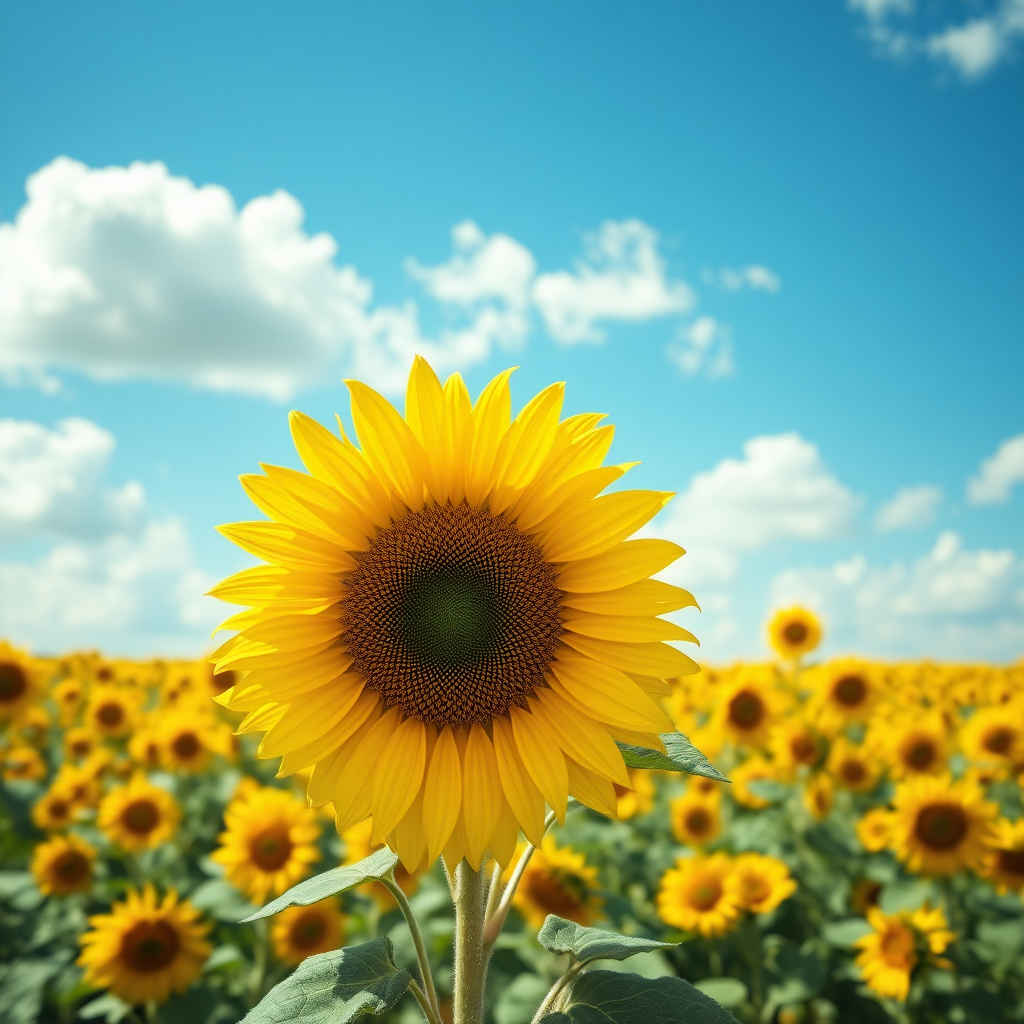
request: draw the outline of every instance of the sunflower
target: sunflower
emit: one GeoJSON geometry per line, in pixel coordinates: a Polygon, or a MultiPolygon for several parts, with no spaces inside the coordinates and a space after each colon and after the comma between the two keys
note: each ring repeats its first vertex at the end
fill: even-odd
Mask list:
{"type": "Polygon", "coordinates": [[[103,800],[99,807],[98,824],[108,838],[126,851],[137,852],[159,846],[173,836],[180,817],[180,810],[172,795],[165,790],[150,783],[142,772],[137,772],[126,785],[114,788],[103,800]]]}
{"type": "Polygon", "coordinates": [[[831,813],[834,801],[834,787],[831,777],[824,773],[817,773],[807,780],[803,790],[803,802],[808,811],[815,820],[823,820],[831,813]]]}
{"type": "Polygon", "coordinates": [[[23,709],[16,719],[15,734],[20,741],[37,747],[45,746],[48,739],[49,729],[51,721],[49,713],[42,707],[38,705],[32,705],[23,709]]]}
{"type": "Polygon", "coordinates": [[[717,800],[708,799],[692,793],[685,793],[671,802],[670,806],[671,824],[674,836],[681,843],[697,847],[703,846],[716,839],[721,830],[721,817],[717,800]]]}
{"type": "Polygon", "coordinates": [[[648,813],[653,807],[655,792],[653,783],[649,772],[635,769],[628,769],[630,785],[626,787],[615,785],[615,791],[617,800],[616,817],[621,821],[629,820],[635,816],[648,813]]]}
{"type": "Polygon", "coordinates": [[[87,759],[97,749],[98,740],[93,730],[83,726],[67,728],[63,738],[64,755],[66,760],[80,762],[87,759]]]}
{"type": "Polygon", "coordinates": [[[664,641],[695,639],[661,615],[696,603],[687,592],[649,578],[684,553],[677,545],[657,539],[626,540],[665,507],[669,493],[625,490],[598,497],[630,466],[600,467],[613,436],[597,414],[559,419],[564,385],[544,389],[510,424],[509,370],[491,381],[474,406],[457,373],[443,387],[428,364],[418,357],[410,373],[405,418],[371,388],[350,380],[352,413],[361,448],[296,412],[290,418],[293,439],[309,474],[269,465],[241,482],[268,520],[221,527],[221,533],[269,564],[245,570],[213,588],[214,596],[249,607],[223,624],[239,631],[210,657],[216,669],[249,672],[217,700],[228,708],[249,712],[238,732],[265,731],[259,756],[282,757],[282,776],[315,764],[307,791],[314,806],[334,801],[339,832],[372,815],[375,841],[386,839],[411,871],[443,855],[478,869],[488,848],[503,865],[512,857],[520,827],[533,844],[541,843],[546,803],[563,820],[568,794],[612,817],[617,809],[613,784],[630,785],[616,739],[660,749],[659,733],[672,727],[658,702],[663,680],[698,671],[696,663],[664,641]]]}
{"type": "Polygon", "coordinates": [[[82,950],[77,962],[85,969],[83,980],[87,985],[109,989],[115,996],[132,1005],[153,1002],[165,1002],[173,992],[183,993],[199,975],[212,949],[204,938],[210,926],[199,920],[199,912],[187,901],[179,901],[173,889],[159,903],[153,886],[148,884],[141,894],[129,889],[126,902],[114,902],[110,913],[90,917],[91,930],[79,937],[82,950]]]}
{"type": "Polygon", "coordinates": [[[978,869],[983,864],[992,829],[991,822],[998,810],[995,805],[986,801],[980,788],[965,781],[954,783],[947,777],[922,776],[903,783],[897,788],[893,801],[894,810],[892,844],[897,857],[906,862],[912,871],[928,875],[950,875],[964,868],[978,869]]]}
{"type": "Polygon", "coordinates": [[[1003,819],[996,821],[994,827],[994,834],[990,840],[983,873],[996,887],[1001,894],[1009,890],[1024,892],[1024,817],[1014,822],[1003,819]]]}
{"type": "Polygon", "coordinates": [[[949,751],[948,729],[941,716],[935,713],[921,715],[900,717],[894,722],[889,720],[879,721],[873,724],[869,742],[877,748],[882,759],[887,764],[890,775],[896,780],[923,775],[938,775],[947,771],[946,764],[949,751]]]}
{"type": "Polygon", "coordinates": [[[724,687],[719,697],[713,720],[718,731],[737,745],[752,748],[762,748],[766,746],[771,732],[781,710],[781,695],[774,685],[774,680],[764,673],[747,669],[728,685],[724,687]]]}
{"type": "Polygon", "coordinates": [[[547,835],[533,854],[523,874],[513,897],[513,903],[532,928],[540,928],[548,915],[554,914],[588,927],[599,916],[603,900],[598,894],[598,874],[596,869],[586,863],[585,856],[569,847],[559,847],[552,836],[547,835]]]}
{"type": "Polygon", "coordinates": [[[817,648],[821,640],[822,630],[820,620],[810,611],[797,605],[777,612],[768,624],[769,641],[773,649],[784,659],[794,661],[817,648]]]}
{"type": "Polygon", "coordinates": [[[225,867],[227,879],[256,903],[264,903],[268,895],[279,895],[307,875],[311,865],[320,859],[320,852],[316,844],[321,832],[315,811],[286,791],[270,787],[248,788],[234,799],[225,812],[226,829],[219,837],[220,845],[211,858],[225,867]]]}
{"type": "Polygon", "coordinates": [[[3,755],[3,763],[2,774],[5,779],[11,779],[37,781],[45,779],[48,771],[46,762],[40,752],[31,746],[19,745],[9,748],[3,755]]]}
{"type": "Polygon", "coordinates": [[[76,719],[82,704],[84,693],[83,683],[78,678],[65,678],[54,685],[51,691],[51,696],[58,709],[60,724],[65,727],[70,726],[76,719]]]}
{"type": "Polygon", "coordinates": [[[1024,759],[1024,703],[1017,701],[1005,705],[982,708],[973,714],[962,730],[960,740],[964,755],[974,763],[1007,766],[1019,763],[1024,759]]]}
{"type": "Polygon", "coordinates": [[[334,897],[311,905],[289,907],[275,917],[271,931],[271,939],[276,957],[285,964],[297,965],[309,956],[337,949],[343,944],[344,938],[343,916],[334,897]]]}
{"type": "Polygon", "coordinates": [[[874,879],[868,878],[861,878],[853,886],[850,892],[849,899],[851,909],[857,916],[866,916],[869,908],[877,906],[883,887],[882,883],[874,879]]]}
{"type": "Polygon", "coordinates": [[[127,688],[113,685],[99,685],[92,690],[86,712],[86,722],[100,736],[117,739],[126,736],[132,731],[134,714],[138,701],[136,693],[127,688]]]}
{"type": "Polygon", "coordinates": [[[882,696],[882,688],[876,672],[872,666],[864,662],[851,659],[843,659],[828,663],[815,672],[814,687],[810,702],[812,711],[816,716],[822,728],[831,733],[839,730],[852,723],[867,722],[882,696]]]}
{"type": "Polygon", "coordinates": [[[728,855],[717,853],[709,857],[680,858],[662,877],[657,895],[657,908],[662,921],[685,931],[697,931],[706,938],[724,934],[735,926],[744,903],[728,855]]]}
{"type": "Polygon", "coordinates": [[[211,716],[183,709],[167,714],[160,722],[157,731],[163,762],[167,768],[178,771],[199,772],[205,768],[213,754],[222,752],[224,748],[221,730],[211,716]]]}
{"type": "Polygon", "coordinates": [[[905,1002],[909,991],[911,975],[916,965],[924,959],[930,959],[939,966],[949,966],[948,961],[936,959],[956,936],[948,929],[946,919],[940,909],[930,910],[927,905],[915,911],[886,916],[878,907],[869,908],[867,917],[873,931],[853,943],[861,951],[855,960],[868,987],[883,997],[905,1002]]]}
{"type": "Polygon", "coordinates": [[[797,885],[791,877],[788,866],[778,858],[747,852],[737,857],[733,863],[732,878],[745,909],[757,914],[766,913],[774,909],[796,891],[797,885]]]}
{"type": "Polygon", "coordinates": [[[776,771],[773,764],[758,755],[747,759],[731,771],[729,792],[735,801],[751,809],[758,810],[769,806],[770,801],[754,793],[749,787],[751,782],[776,781],[776,771]]]}
{"type": "MultiPolygon", "coordinates": [[[[64,763],[51,783],[51,791],[61,790],[67,793],[77,807],[93,807],[98,804],[101,794],[101,784],[98,777],[101,769],[99,760],[91,760],[80,766],[64,763]]],[[[105,756],[102,760],[102,766],[107,765],[105,756]]]]}
{"type": "Polygon", "coordinates": [[[862,745],[854,744],[841,737],[832,744],[826,766],[830,775],[839,785],[848,790],[864,793],[872,791],[877,785],[880,775],[880,769],[876,762],[862,745]]]}
{"type": "Polygon", "coordinates": [[[55,836],[35,846],[30,868],[40,892],[44,895],[60,896],[87,890],[92,886],[93,865],[96,855],[94,848],[83,839],[73,834],[55,836]]]}
{"type": "Polygon", "coordinates": [[[65,829],[75,820],[82,804],[76,800],[70,787],[57,778],[47,791],[34,805],[31,814],[33,823],[39,828],[45,831],[57,831],[65,829]]]}
{"type": "Polygon", "coordinates": [[[858,839],[865,850],[869,852],[878,852],[884,849],[889,845],[894,825],[894,817],[891,811],[884,808],[872,808],[856,824],[856,832],[858,839]]]}
{"type": "Polygon", "coordinates": [[[769,746],[775,763],[780,774],[790,780],[794,779],[801,768],[810,769],[818,765],[826,754],[828,747],[826,742],[810,723],[799,717],[784,722],[773,729],[769,746]]]}
{"type": "Polygon", "coordinates": [[[37,670],[31,658],[27,654],[12,647],[5,641],[0,640],[0,721],[17,718],[25,708],[33,704],[41,694],[37,670]]]}
{"type": "Polygon", "coordinates": [[[159,769],[162,764],[161,738],[159,730],[155,726],[147,725],[134,731],[128,743],[128,752],[133,761],[138,765],[146,769],[153,770],[159,769]]]}

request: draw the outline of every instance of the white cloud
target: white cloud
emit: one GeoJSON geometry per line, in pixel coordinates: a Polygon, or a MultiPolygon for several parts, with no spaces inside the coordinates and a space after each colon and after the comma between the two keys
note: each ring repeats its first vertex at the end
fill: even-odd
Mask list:
{"type": "Polygon", "coordinates": [[[585,237],[586,259],[578,262],[574,272],[562,271],[540,275],[534,282],[532,296],[549,334],[557,341],[565,344],[602,341],[605,335],[596,325],[601,321],[613,320],[638,322],[660,317],[688,313],[696,303],[694,292],[684,280],[666,278],[665,263],[658,250],[658,234],[650,227],[636,219],[619,222],[605,222],[597,233],[585,237]]]}
{"type": "Polygon", "coordinates": [[[717,273],[709,272],[706,277],[728,291],[734,292],[746,289],[757,290],[772,293],[777,292],[781,287],[781,279],[767,267],[760,265],[750,265],[739,269],[729,268],[722,268],[717,273]]]}
{"type": "Polygon", "coordinates": [[[675,339],[668,347],[667,354],[670,361],[677,365],[685,376],[692,376],[703,370],[711,378],[727,376],[733,372],[731,329],[709,316],[703,316],[678,330],[675,339]]]}
{"type": "Polygon", "coordinates": [[[223,611],[213,599],[202,597],[213,581],[197,569],[184,527],[175,519],[148,523],[137,537],[119,533],[95,544],[72,542],[58,545],[34,562],[0,562],[0,633],[39,652],[56,653],[76,647],[101,647],[109,653],[132,654],[199,654],[207,643],[208,633],[223,611]]]}
{"type": "Polygon", "coordinates": [[[924,25],[914,25],[909,20],[915,9],[911,0],[849,0],[849,6],[864,16],[868,35],[877,50],[884,55],[900,58],[920,54],[950,67],[968,82],[979,79],[1007,60],[1024,34],[1024,0],[1002,0],[988,4],[986,13],[961,23],[947,24],[934,32],[924,25]],[[898,24],[894,24],[893,17],[904,19],[898,24]]]}
{"type": "Polygon", "coordinates": [[[995,660],[1008,660],[1024,653],[1024,565],[1012,550],[965,550],[960,535],[948,530],[939,535],[933,548],[910,566],[901,561],[885,567],[871,566],[863,556],[855,556],[825,569],[791,569],[779,574],[771,587],[770,608],[801,600],[824,614],[828,631],[840,645],[877,654],[995,660]]]}
{"type": "Polygon", "coordinates": [[[968,481],[967,490],[967,501],[973,505],[1004,503],[1008,501],[1013,487],[1024,480],[1024,434],[1020,434],[1003,442],[992,456],[983,461],[977,475],[968,481]]]}
{"type": "Polygon", "coordinates": [[[239,211],[227,189],[171,176],[162,162],[94,169],[62,156],[27,179],[28,201],[12,223],[0,225],[0,370],[9,378],[46,377],[47,368],[79,370],[101,381],[139,377],[183,380],[197,387],[282,398],[344,367],[391,391],[400,388],[415,352],[429,356],[442,370],[484,358],[486,342],[456,334],[440,343],[422,338],[415,305],[371,309],[373,285],[352,266],[336,267],[337,242],[327,234],[308,235],[303,228],[304,209],[284,190],[253,199],[239,211]]]}
{"type": "Polygon", "coordinates": [[[839,537],[851,529],[860,501],[826,467],[816,446],[794,433],[751,438],[744,444],[742,459],[724,458],[713,470],[695,474],[685,492],[671,503],[664,519],[659,519],[655,533],[675,540],[690,552],[675,571],[688,583],[723,586],[731,583],[739,572],[740,554],[766,548],[781,541],[824,541],[839,537]]]}
{"type": "Polygon", "coordinates": [[[926,527],[934,520],[937,509],[942,500],[943,495],[941,489],[927,485],[903,487],[887,502],[878,509],[874,518],[875,529],[882,532],[904,529],[912,529],[926,527]]]}
{"type": "Polygon", "coordinates": [[[114,533],[132,530],[139,524],[145,504],[145,493],[139,482],[131,481],[118,488],[106,488],[101,483],[116,442],[112,434],[83,418],[68,418],[51,430],[35,422],[0,419],[0,539],[8,540],[50,536],[94,539],[114,533]]]}

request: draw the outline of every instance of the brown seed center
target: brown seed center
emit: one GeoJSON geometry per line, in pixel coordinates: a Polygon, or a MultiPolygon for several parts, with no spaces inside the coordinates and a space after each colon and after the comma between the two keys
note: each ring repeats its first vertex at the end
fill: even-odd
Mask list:
{"type": "Polygon", "coordinates": [[[787,624],[783,629],[782,633],[786,641],[791,645],[796,646],[800,646],[807,640],[808,634],[808,627],[802,622],[794,621],[787,624]]]}
{"type": "Polygon", "coordinates": [[[582,880],[566,873],[547,870],[527,871],[519,885],[527,901],[547,913],[585,924],[587,923],[586,900],[586,887],[582,880]]]}
{"type": "Polygon", "coordinates": [[[867,697],[868,687],[863,677],[855,674],[848,674],[840,678],[834,685],[833,693],[837,702],[847,708],[855,708],[860,706],[867,697]]]}
{"type": "Polygon", "coordinates": [[[113,728],[119,726],[122,722],[124,718],[124,711],[121,705],[117,703],[112,702],[101,705],[97,711],[97,717],[101,724],[109,728],[113,728]]]}
{"type": "Polygon", "coordinates": [[[853,785],[857,785],[863,782],[867,776],[867,771],[863,762],[857,759],[847,759],[842,762],[840,769],[840,775],[846,782],[853,785]]]}
{"type": "Polygon", "coordinates": [[[880,945],[883,957],[888,964],[893,967],[906,967],[912,965],[916,959],[914,951],[915,943],[914,937],[910,930],[901,925],[897,925],[886,932],[882,938],[880,945]]]}
{"type": "Polygon", "coordinates": [[[346,645],[354,667],[390,706],[399,706],[406,714],[439,726],[486,722],[513,706],[526,707],[525,697],[539,686],[554,657],[561,632],[561,599],[555,567],[544,561],[539,546],[505,518],[463,504],[436,505],[410,513],[380,531],[345,582],[346,645]]]}
{"type": "Polygon", "coordinates": [[[711,830],[712,824],[712,820],[711,816],[705,808],[694,808],[688,812],[685,821],[687,831],[692,835],[699,837],[704,835],[711,830]]]}
{"type": "Polygon", "coordinates": [[[90,872],[90,862],[86,857],[77,851],[71,850],[65,852],[58,857],[53,866],[54,873],[66,887],[81,884],[88,876],[90,872]]]}
{"type": "Polygon", "coordinates": [[[131,832],[140,836],[148,835],[158,825],[160,818],[159,810],[151,800],[143,798],[134,801],[126,806],[121,817],[122,824],[131,832]]]}
{"type": "Polygon", "coordinates": [[[918,814],[915,825],[915,834],[922,843],[934,850],[943,851],[954,849],[963,841],[968,831],[968,821],[963,809],[959,805],[950,803],[938,803],[924,807],[918,814]]]}
{"type": "Polygon", "coordinates": [[[17,663],[4,661],[0,663],[0,704],[12,703],[22,697],[27,689],[28,682],[25,672],[17,663]]]}
{"type": "Polygon", "coordinates": [[[177,931],[165,921],[143,921],[131,928],[123,937],[121,949],[121,957],[132,970],[142,973],[152,973],[168,967],[173,961],[180,947],[180,941],[177,931]]]}
{"type": "Polygon", "coordinates": [[[721,886],[718,882],[704,881],[694,886],[691,892],[691,904],[701,911],[707,911],[714,907],[721,895],[721,886]]]}
{"type": "Polygon", "coordinates": [[[286,825],[276,825],[259,833],[252,841],[250,850],[253,861],[264,871],[278,871],[288,860],[294,847],[286,825]]]}
{"type": "Polygon", "coordinates": [[[937,756],[937,752],[933,742],[926,739],[921,739],[914,742],[906,752],[906,761],[910,766],[920,771],[924,771],[933,764],[937,756]]]}
{"type": "Polygon", "coordinates": [[[186,761],[195,757],[200,751],[202,746],[200,741],[194,733],[190,732],[184,732],[176,736],[172,744],[172,747],[177,757],[186,761]]]}
{"type": "Polygon", "coordinates": [[[758,694],[749,690],[742,690],[730,700],[728,707],[728,716],[731,723],[736,727],[743,730],[750,730],[756,728],[761,722],[764,717],[765,711],[764,703],[758,694]]]}
{"type": "Polygon", "coordinates": [[[997,860],[998,870],[1004,874],[1016,876],[1020,878],[1024,876],[1024,849],[1018,850],[999,850],[997,860]]]}
{"type": "Polygon", "coordinates": [[[997,727],[986,734],[983,745],[986,750],[997,755],[1004,755],[1008,753],[1013,744],[1014,738],[1014,732],[1010,729],[1006,727],[997,727]]]}
{"type": "Polygon", "coordinates": [[[292,926],[290,938],[293,946],[301,950],[312,949],[319,945],[324,939],[327,929],[327,922],[323,913],[316,911],[310,911],[303,914],[296,919],[292,926]]]}
{"type": "Polygon", "coordinates": [[[793,738],[790,747],[793,758],[798,764],[812,764],[817,758],[818,748],[813,736],[802,733],[793,738]]]}

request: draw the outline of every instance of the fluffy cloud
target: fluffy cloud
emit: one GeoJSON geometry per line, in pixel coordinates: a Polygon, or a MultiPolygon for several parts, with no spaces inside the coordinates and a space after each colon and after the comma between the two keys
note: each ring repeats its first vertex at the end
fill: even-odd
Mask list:
{"type": "Polygon", "coordinates": [[[914,12],[913,0],[849,0],[849,6],[864,17],[867,33],[877,51],[887,56],[901,58],[920,54],[946,65],[968,81],[979,79],[1007,60],[1024,34],[1024,0],[1001,0],[987,4],[987,11],[980,16],[961,23],[947,25],[935,31],[923,26],[918,27],[907,20],[914,12]]]}
{"type": "Polygon", "coordinates": [[[1004,503],[1009,500],[1013,487],[1024,480],[1024,433],[1004,441],[993,455],[982,462],[978,474],[967,482],[967,499],[970,504],[977,505],[1004,503]]]}
{"type": "Polygon", "coordinates": [[[746,289],[775,293],[781,288],[781,279],[767,267],[760,265],[749,265],[742,268],[722,268],[718,272],[706,271],[702,273],[702,278],[732,293],[746,289]]]}
{"type": "Polygon", "coordinates": [[[885,567],[872,566],[860,555],[823,569],[790,569],[778,575],[771,589],[771,607],[799,601],[815,607],[825,616],[828,628],[840,645],[884,654],[992,660],[1016,658],[1024,648],[1024,566],[1013,550],[966,550],[958,533],[947,531],[940,534],[931,550],[911,565],[900,561],[885,567]]]}
{"type": "Polygon", "coordinates": [[[892,498],[878,509],[874,518],[875,529],[882,532],[904,529],[923,528],[932,522],[943,496],[941,489],[927,485],[901,488],[892,498]]]}
{"type": "Polygon", "coordinates": [[[104,480],[116,441],[110,433],[88,420],[72,417],[51,430],[31,421],[0,420],[0,520],[5,541],[59,540],[46,554],[29,560],[0,562],[0,633],[41,650],[55,651],[72,646],[103,646],[126,653],[200,651],[217,616],[216,602],[202,596],[212,582],[197,568],[184,526],[174,518],[155,521],[148,513],[143,489],[136,481],[112,488],[104,480]]]}
{"type": "Polygon", "coordinates": [[[605,222],[597,232],[585,238],[586,259],[578,262],[574,272],[562,271],[540,275],[533,284],[532,297],[549,334],[557,341],[566,344],[602,341],[605,335],[596,325],[601,321],[613,320],[638,322],[664,316],[684,314],[692,309],[697,298],[686,281],[667,279],[664,261],[658,250],[658,235],[652,228],[636,219],[620,222],[605,222]]]}
{"type": "Polygon", "coordinates": [[[675,571],[689,584],[723,586],[733,582],[739,570],[741,554],[765,548],[782,541],[823,541],[842,536],[851,528],[860,502],[826,467],[816,446],[794,433],[752,438],[744,444],[742,459],[725,458],[712,470],[696,474],[683,494],[674,501],[654,532],[677,541],[690,552],[675,571]]]}
{"type": "Polygon", "coordinates": [[[704,371],[710,377],[721,377],[730,375],[733,371],[731,329],[709,316],[702,316],[692,323],[680,328],[667,350],[668,359],[679,367],[684,376],[692,376],[704,371]]]}
{"type": "Polygon", "coordinates": [[[399,389],[415,352],[427,355],[443,370],[485,357],[479,338],[457,334],[437,343],[421,337],[416,306],[371,308],[373,285],[351,266],[336,267],[337,243],[327,234],[308,235],[303,228],[304,211],[296,199],[283,191],[254,199],[238,211],[228,190],[216,185],[197,186],[158,163],[93,169],[62,156],[27,179],[28,201],[12,223],[0,225],[0,369],[8,378],[45,377],[47,367],[80,370],[101,381],[139,377],[180,379],[199,387],[284,398],[342,365],[389,390],[399,389]]]}
{"type": "Polygon", "coordinates": [[[134,480],[118,488],[103,487],[102,480],[116,443],[112,434],[83,418],[68,418],[51,430],[35,422],[0,419],[0,540],[54,537],[96,539],[117,532],[131,531],[139,524],[145,503],[144,489],[134,480]]]}

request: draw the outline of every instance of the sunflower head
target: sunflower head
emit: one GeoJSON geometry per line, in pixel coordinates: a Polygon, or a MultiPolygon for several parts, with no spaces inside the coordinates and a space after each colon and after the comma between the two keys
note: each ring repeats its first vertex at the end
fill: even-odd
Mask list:
{"type": "Polygon", "coordinates": [[[834,801],[834,787],[831,777],[822,771],[808,778],[803,790],[803,799],[804,805],[814,820],[823,820],[831,813],[834,801]]]}
{"type": "Polygon", "coordinates": [[[126,687],[108,684],[96,685],[92,690],[86,712],[86,723],[100,736],[113,739],[122,738],[130,734],[134,724],[134,714],[139,702],[138,693],[126,687]]]}
{"type": "Polygon", "coordinates": [[[912,871],[935,876],[951,875],[962,869],[979,869],[983,864],[997,807],[985,800],[981,790],[965,781],[952,783],[948,776],[939,777],[921,776],[902,783],[897,789],[893,802],[892,844],[897,855],[912,871]]]}
{"type": "Polygon", "coordinates": [[[1024,701],[1018,700],[1007,704],[983,708],[975,712],[963,728],[960,738],[962,749],[968,759],[981,766],[1007,766],[1019,763],[1024,759],[1024,701]]]}
{"type": "Polygon", "coordinates": [[[777,779],[778,773],[773,763],[760,756],[753,756],[740,763],[730,774],[730,782],[729,793],[736,802],[753,810],[759,810],[769,806],[770,801],[755,793],[750,787],[750,783],[762,781],[772,781],[777,779]]]}
{"type": "Polygon", "coordinates": [[[137,772],[126,785],[116,787],[105,797],[99,807],[98,824],[110,840],[125,850],[135,852],[156,847],[167,841],[173,836],[180,817],[180,810],[172,795],[165,790],[150,783],[143,773],[137,772]]]}
{"type": "Polygon", "coordinates": [[[2,759],[2,774],[5,779],[40,781],[45,779],[48,772],[46,761],[38,750],[31,746],[21,744],[0,752],[2,759]]]}
{"type": "Polygon", "coordinates": [[[513,897],[513,903],[532,927],[539,928],[549,914],[553,914],[587,926],[599,917],[603,901],[598,893],[597,869],[587,864],[584,855],[575,851],[570,847],[559,847],[549,834],[530,859],[513,897]]]}
{"type": "Polygon", "coordinates": [[[946,770],[949,747],[949,729],[940,715],[933,713],[899,716],[894,722],[881,717],[871,727],[871,742],[887,765],[890,775],[896,779],[904,779],[922,775],[942,775],[946,770]]]}
{"type": "Polygon", "coordinates": [[[607,815],[616,815],[616,786],[631,786],[616,740],[658,748],[670,722],[658,702],[670,689],[664,681],[697,671],[696,664],[666,641],[695,639],[662,615],[695,604],[689,593],[650,578],[683,553],[665,541],[627,539],[664,507],[670,495],[643,490],[603,494],[630,466],[602,466],[613,432],[591,413],[560,419],[564,386],[547,387],[512,421],[508,372],[491,382],[474,405],[458,374],[442,385],[426,362],[417,358],[410,375],[404,418],[376,391],[349,381],[358,445],[296,412],[291,417],[292,436],[307,473],[271,466],[241,482],[267,520],[222,527],[222,533],[266,563],[224,580],[212,594],[246,607],[223,625],[238,632],[210,657],[217,673],[239,673],[217,702],[247,714],[238,732],[264,732],[259,756],[282,758],[280,775],[312,768],[307,792],[314,807],[334,803],[339,832],[372,817],[372,842],[388,841],[412,873],[440,856],[479,867],[488,849],[503,865],[512,857],[520,829],[539,845],[547,804],[563,819],[569,794],[607,815]]]}
{"type": "Polygon", "coordinates": [[[183,993],[199,975],[212,947],[204,940],[210,925],[200,922],[198,911],[171,891],[160,902],[152,885],[147,885],[141,894],[129,889],[126,901],[113,904],[110,913],[89,918],[91,929],[79,938],[82,950],[77,963],[85,969],[84,980],[87,984],[108,989],[119,998],[131,1005],[153,1002],[165,1002],[173,992],[183,993]]]}
{"type": "Polygon", "coordinates": [[[867,852],[878,852],[886,848],[890,843],[894,826],[894,816],[888,809],[879,807],[869,810],[856,824],[856,831],[858,839],[867,852]]]}
{"type": "Polygon", "coordinates": [[[224,731],[210,714],[182,708],[163,716],[156,730],[162,764],[173,771],[198,772],[204,770],[214,754],[227,753],[224,731]]]}
{"type": "Polygon", "coordinates": [[[837,732],[849,724],[868,721],[881,698],[883,690],[877,671],[867,663],[852,659],[841,659],[824,665],[814,673],[814,690],[811,700],[811,705],[822,728],[831,733],[837,732]]]}
{"type": "Polygon", "coordinates": [[[774,762],[778,765],[780,773],[791,779],[802,771],[807,771],[818,767],[824,759],[828,751],[828,744],[824,737],[816,730],[812,724],[801,717],[795,717],[779,724],[773,729],[770,742],[770,748],[774,762]]]}
{"type": "Polygon", "coordinates": [[[16,718],[39,698],[42,692],[38,669],[28,654],[12,647],[5,641],[0,641],[0,722],[16,718]]]}
{"type": "Polygon", "coordinates": [[[713,720],[724,737],[739,746],[751,748],[762,748],[767,745],[772,729],[776,724],[784,702],[784,695],[777,689],[773,675],[750,668],[742,671],[729,683],[723,687],[718,697],[713,720]]]}
{"type": "Polygon", "coordinates": [[[880,775],[880,769],[876,760],[864,745],[852,743],[845,739],[841,738],[832,743],[827,764],[827,769],[834,781],[841,787],[850,791],[863,793],[872,791],[877,785],[880,775]]]}
{"type": "Polygon", "coordinates": [[[674,867],[663,875],[657,897],[658,913],[664,922],[685,931],[695,931],[706,937],[721,935],[735,927],[744,903],[732,870],[732,863],[725,853],[717,853],[707,857],[680,858],[674,867]]]}
{"type": "Polygon", "coordinates": [[[61,896],[87,890],[91,887],[93,875],[93,865],[96,855],[94,848],[83,839],[73,834],[51,837],[37,846],[32,855],[31,870],[40,892],[46,895],[61,896]]]}
{"type": "Polygon", "coordinates": [[[672,830],[675,837],[679,842],[696,847],[703,847],[717,838],[721,831],[721,819],[718,800],[705,798],[697,794],[687,792],[672,801],[670,809],[672,830]]]}
{"type": "Polygon", "coordinates": [[[1001,894],[1009,891],[1024,892],[1024,819],[1018,819],[1015,823],[1003,818],[994,824],[994,832],[989,841],[989,847],[985,859],[983,873],[997,888],[1001,894]]]}
{"type": "Polygon", "coordinates": [[[72,725],[76,720],[84,698],[85,690],[83,682],[77,677],[63,678],[52,687],[51,696],[58,709],[60,724],[65,727],[72,725]]]}
{"type": "Polygon", "coordinates": [[[344,943],[344,925],[343,916],[334,897],[308,906],[289,907],[275,917],[272,924],[271,935],[275,956],[285,964],[297,965],[307,957],[339,948],[344,943]]]}
{"type": "Polygon", "coordinates": [[[748,852],[736,858],[732,868],[732,881],[745,909],[757,914],[769,912],[795,892],[797,887],[785,863],[777,858],[748,852]]]}
{"type": "Polygon", "coordinates": [[[618,820],[623,821],[648,813],[653,808],[655,792],[653,783],[649,772],[633,769],[628,769],[629,780],[630,786],[615,785],[615,792],[617,800],[616,813],[618,820]]]}
{"type": "Polygon", "coordinates": [[[795,661],[817,648],[822,638],[822,627],[819,619],[808,609],[799,606],[795,606],[777,612],[768,623],[769,640],[772,647],[781,658],[788,661],[795,661]]]}

